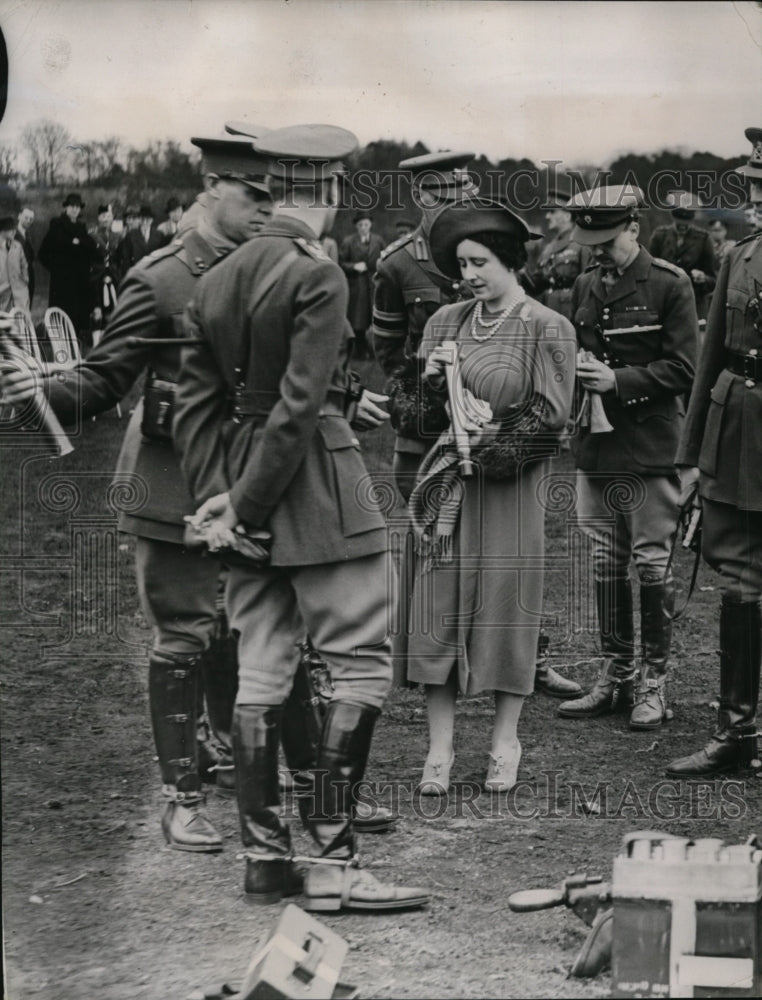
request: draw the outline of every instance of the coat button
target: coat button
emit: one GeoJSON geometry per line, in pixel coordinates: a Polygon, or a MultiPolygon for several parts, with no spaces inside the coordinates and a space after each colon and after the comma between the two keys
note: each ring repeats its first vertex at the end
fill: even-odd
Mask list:
{"type": "Polygon", "coordinates": [[[745,386],[748,388],[752,388],[755,386],[755,382],[751,379],[747,379],[745,382],[745,386]]]}
{"type": "Polygon", "coordinates": [[[421,298],[418,296],[414,299],[415,303],[419,303],[421,302],[421,298]]]}

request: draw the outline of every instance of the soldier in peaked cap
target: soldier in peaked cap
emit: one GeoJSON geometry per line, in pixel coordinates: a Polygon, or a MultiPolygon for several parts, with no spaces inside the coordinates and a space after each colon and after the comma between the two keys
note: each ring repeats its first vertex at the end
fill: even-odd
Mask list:
{"type": "MultiPolygon", "coordinates": [[[[756,233],[727,250],[719,275],[677,459],[678,466],[698,467],[703,518],[702,550],[704,558],[720,575],[722,595],[719,619],[720,687],[717,729],[703,748],[668,765],[667,774],[674,776],[712,775],[744,769],[756,758],[756,721],[762,654],[762,453],[760,430],[762,411],[762,234],[756,233]]],[[[749,128],[745,133],[754,148],[748,162],[736,170],[749,181],[751,201],[762,201],[762,128],[749,128]]]]}
{"type": "Polygon", "coordinates": [[[638,209],[644,204],[641,190],[628,185],[603,187],[576,195],[569,204],[575,218],[574,239],[591,249],[596,264],[577,279],[572,292],[572,316],[580,348],[577,373],[582,387],[599,398],[611,429],[590,426],[582,430],[576,446],[578,516],[591,541],[601,644],[605,659],[601,674],[587,696],[560,705],[559,715],[566,718],[583,718],[623,711],[629,712],[631,729],[656,729],[665,718],[665,680],[670,650],[674,587],[669,571],[671,543],[677,527],[680,484],[674,460],[684,416],[683,397],[691,388],[699,330],[690,279],[677,266],[654,258],[639,243],[638,209]],[[628,572],[633,559],[640,582],[641,677],[638,683],[634,657],[633,601],[628,572]],[[629,494],[630,501],[613,503],[629,494]]]}
{"type": "MultiPolygon", "coordinates": [[[[153,646],[149,659],[149,699],[155,742],[167,805],[162,818],[163,833],[170,848],[192,852],[221,851],[222,842],[204,809],[197,741],[197,693],[203,679],[212,726],[221,743],[229,747],[236,667],[215,639],[219,630],[217,603],[219,564],[184,548],[184,517],[195,509],[182,477],[171,436],[171,417],[181,351],[170,341],[183,335],[182,315],[201,275],[216,261],[256,234],[273,213],[266,180],[266,160],[254,152],[251,142],[198,138],[191,141],[202,150],[206,204],[197,211],[195,228],[187,229],[169,245],[142,259],[127,275],[121,287],[119,300],[101,341],[80,366],[45,382],[45,390],[58,417],[65,423],[113,408],[142,373],[146,373],[144,396],[131,418],[118,461],[117,476],[137,485],[138,503],[120,514],[119,529],[136,536],[136,573],[143,611],[153,626],[153,646]]],[[[8,398],[21,399],[35,387],[31,378],[7,388],[8,398]]]]}
{"type": "Polygon", "coordinates": [[[468,152],[440,152],[401,160],[399,168],[411,171],[414,197],[422,212],[422,218],[417,228],[394,242],[381,253],[376,270],[371,335],[374,354],[384,373],[391,382],[393,403],[389,405],[396,436],[393,468],[398,488],[406,500],[410,495],[420,463],[430,444],[422,435],[413,391],[411,407],[404,407],[401,402],[405,394],[404,387],[418,382],[419,365],[416,355],[426,322],[441,306],[457,301],[462,297],[460,281],[442,274],[431,259],[428,236],[433,221],[448,204],[477,195],[478,189],[465,167],[475,154],[468,152]]]}
{"type": "Polygon", "coordinates": [[[696,298],[698,316],[703,319],[706,315],[708,302],[716,280],[716,264],[710,234],[704,229],[690,223],[702,206],[700,200],[688,191],[676,190],[669,193],[668,202],[673,219],[672,225],[658,227],[651,236],[649,251],[655,257],[667,260],[682,268],[690,277],[696,298]]]}
{"type": "Polygon", "coordinates": [[[558,187],[549,191],[545,206],[545,218],[549,235],[542,247],[533,279],[533,287],[529,289],[531,294],[550,308],[570,319],[571,290],[576,279],[586,268],[590,260],[590,249],[578,243],[572,238],[573,218],[567,206],[572,197],[570,191],[558,187]]]}
{"type": "Polygon", "coordinates": [[[391,684],[389,617],[391,571],[385,521],[369,489],[357,494],[367,475],[356,438],[344,415],[351,334],[346,318],[347,286],[340,268],[325,256],[317,239],[335,214],[341,159],[356,148],[356,137],[342,128],[309,125],[273,131],[255,142],[256,150],[269,156],[276,219],[257,238],[217,266],[202,281],[188,315],[188,328],[202,340],[185,354],[174,430],[182,465],[199,508],[194,521],[207,526],[213,544],[226,542],[237,525],[270,531],[272,543],[268,564],[230,567],[225,601],[232,628],[239,632],[239,688],[233,728],[241,835],[247,852],[244,887],[246,900],[269,904],[301,888],[293,863],[289,830],[279,814],[277,763],[283,712],[298,664],[297,642],[307,630],[316,650],[329,664],[334,688],[318,748],[314,801],[307,821],[318,852],[305,877],[306,908],[316,910],[406,908],[425,904],[427,893],[383,884],[355,866],[352,798],[367,763],[374,726],[391,684]]]}

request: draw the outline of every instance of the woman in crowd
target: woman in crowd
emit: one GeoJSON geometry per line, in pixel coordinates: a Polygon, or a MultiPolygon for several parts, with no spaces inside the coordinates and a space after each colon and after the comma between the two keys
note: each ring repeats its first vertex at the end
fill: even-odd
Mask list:
{"type": "Polygon", "coordinates": [[[407,680],[425,685],[431,743],[420,789],[423,794],[446,794],[452,763],[456,695],[495,691],[495,720],[485,789],[495,792],[507,791],[515,784],[521,749],[516,730],[524,698],[532,692],[543,592],[544,512],[538,488],[571,411],[576,353],[574,329],[567,319],[525,296],[516,276],[526,260],[525,242],[531,238],[525,223],[503,202],[480,199],[446,208],[431,227],[431,251],[435,263],[443,273],[468,284],[474,299],[441,308],[428,322],[420,348],[429,398],[432,390],[446,400],[447,368],[455,362],[462,388],[450,403],[451,425],[425,458],[409,505],[417,552],[399,652],[403,654],[407,680]],[[464,444],[470,451],[472,475],[464,461],[464,444]]]}

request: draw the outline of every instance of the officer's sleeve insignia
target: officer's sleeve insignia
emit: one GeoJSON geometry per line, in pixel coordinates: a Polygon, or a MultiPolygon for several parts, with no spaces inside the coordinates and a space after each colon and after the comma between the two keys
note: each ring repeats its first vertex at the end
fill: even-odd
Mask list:
{"type": "Polygon", "coordinates": [[[331,258],[327,255],[317,241],[308,240],[303,237],[295,237],[294,242],[301,250],[309,256],[318,261],[331,262],[331,258]]]}

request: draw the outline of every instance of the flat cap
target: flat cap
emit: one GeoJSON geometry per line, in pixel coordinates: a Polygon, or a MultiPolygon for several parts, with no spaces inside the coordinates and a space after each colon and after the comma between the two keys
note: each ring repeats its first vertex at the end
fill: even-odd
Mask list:
{"type": "Polygon", "coordinates": [[[605,242],[617,235],[627,223],[637,218],[637,210],[645,205],[645,199],[642,191],[633,184],[603,186],[578,193],[569,202],[566,207],[573,213],[575,224],[573,238],[582,245],[593,245],[605,242]]]}
{"type": "Polygon", "coordinates": [[[399,162],[399,169],[411,172],[413,182],[420,188],[434,192],[443,198],[459,197],[462,192],[478,193],[478,189],[466,167],[469,162],[474,159],[474,152],[439,151],[405,159],[399,162]]]}
{"type": "Polygon", "coordinates": [[[473,238],[484,232],[501,233],[514,237],[521,245],[532,239],[541,239],[541,234],[533,233],[524,221],[501,199],[474,198],[446,206],[432,223],[429,240],[433,261],[441,272],[451,277],[460,277],[460,270],[457,260],[457,246],[464,240],[473,238]]]}
{"type": "Polygon", "coordinates": [[[343,172],[343,158],[353,153],[358,147],[357,137],[350,131],[336,126],[321,124],[306,124],[272,130],[253,140],[254,149],[261,155],[269,158],[269,172],[274,176],[295,180],[314,181],[328,178],[332,175],[343,172]]]}
{"type": "Polygon", "coordinates": [[[221,178],[237,180],[256,190],[269,193],[267,182],[267,161],[256,153],[250,140],[209,137],[193,137],[190,142],[202,151],[202,165],[204,174],[215,174],[221,178]]]}
{"type": "Polygon", "coordinates": [[[737,168],[735,172],[754,179],[762,179],[762,128],[750,127],[745,130],[745,136],[752,144],[753,149],[750,157],[747,163],[737,168]]]}

